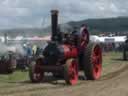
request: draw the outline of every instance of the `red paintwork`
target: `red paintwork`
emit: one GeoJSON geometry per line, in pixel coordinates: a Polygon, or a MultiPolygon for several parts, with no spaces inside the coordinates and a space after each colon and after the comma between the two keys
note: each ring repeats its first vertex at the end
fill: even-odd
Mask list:
{"type": "Polygon", "coordinates": [[[99,46],[96,46],[93,50],[91,59],[93,64],[93,75],[94,79],[99,79],[101,75],[102,67],[102,52],[100,51],[102,51],[99,46]]]}
{"type": "Polygon", "coordinates": [[[61,45],[61,46],[64,50],[64,57],[67,58],[73,58],[74,56],[74,58],[78,56],[78,49],[76,47],[69,45],[68,45],[64,44],[66,45],[61,45]]]}
{"type": "Polygon", "coordinates": [[[78,62],[77,64],[76,60],[72,60],[70,65],[69,66],[68,74],[69,76],[69,82],[71,85],[75,85],[77,83],[78,79],[78,62]]]}

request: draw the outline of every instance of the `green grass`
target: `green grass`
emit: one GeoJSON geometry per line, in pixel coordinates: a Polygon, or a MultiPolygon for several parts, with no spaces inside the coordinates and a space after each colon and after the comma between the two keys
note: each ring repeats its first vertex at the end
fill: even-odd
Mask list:
{"type": "Polygon", "coordinates": [[[21,81],[28,80],[28,72],[15,71],[13,74],[5,75],[0,75],[0,82],[16,82],[21,81]]]}
{"type": "Polygon", "coordinates": [[[127,62],[128,61],[124,61],[122,55],[122,53],[121,52],[111,52],[107,53],[104,53],[103,56],[103,67],[107,66],[111,64],[118,64],[116,63],[120,64],[123,64],[127,62]]]}
{"type": "MultiPolygon", "coordinates": [[[[0,75],[0,83],[3,82],[17,82],[29,80],[28,73],[29,72],[16,71],[12,74],[6,75],[0,75]]],[[[128,61],[124,61],[120,60],[122,59],[122,53],[118,52],[117,53],[115,52],[110,52],[108,53],[104,53],[103,56],[103,67],[110,66],[108,65],[114,64],[118,64],[116,63],[122,64],[127,62],[128,61]]]]}

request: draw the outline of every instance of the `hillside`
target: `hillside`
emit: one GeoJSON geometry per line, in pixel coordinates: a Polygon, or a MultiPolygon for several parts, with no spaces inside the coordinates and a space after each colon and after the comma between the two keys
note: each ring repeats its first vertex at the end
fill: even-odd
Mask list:
{"type": "Polygon", "coordinates": [[[12,37],[14,37],[18,35],[27,36],[36,36],[34,35],[38,36],[42,36],[50,33],[46,32],[48,31],[46,27],[46,29],[38,28],[17,28],[15,29],[8,29],[0,30],[0,35],[2,35],[2,36],[6,33],[8,35],[12,37]]]}
{"type": "Polygon", "coordinates": [[[97,19],[92,19],[84,20],[76,22],[70,22],[68,23],[69,25],[74,27],[75,26],[80,27],[82,23],[83,25],[84,23],[87,24],[88,27],[91,32],[128,32],[128,17],[118,17],[116,18],[111,18],[97,19]]]}
{"type": "MultiPolygon", "coordinates": [[[[92,19],[77,21],[72,21],[65,24],[61,24],[62,29],[66,29],[71,30],[75,27],[79,27],[78,28],[83,24],[86,24],[87,25],[89,30],[92,34],[96,34],[106,32],[113,32],[128,33],[128,17],[119,17],[115,18],[111,18],[97,19],[92,19]]],[[[0,35],[4,35],[2,34],[6,33],[11,36],[23,35],[24,36],[32,36],[36,35],[41,36],[47,34],[49,34],[50,30],[50,27],[48,27],[44,29],[40,28],[24,28],[5,30],[7,29],[3,30],[0,30],[0,35]]]]}

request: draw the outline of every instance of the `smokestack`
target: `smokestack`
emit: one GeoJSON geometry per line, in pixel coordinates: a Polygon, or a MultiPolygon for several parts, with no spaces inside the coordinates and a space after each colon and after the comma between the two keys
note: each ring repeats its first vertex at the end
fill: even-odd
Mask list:
{"type": "Polygon", "coordinates": [[[54,42],[56,40],[58,33],[58,29],[57,31],[58,27],[58,10],[52,10],[51,13],[51,24],[52,34],[52,38],[51,38],[54,42]]]}
{"type": "Polygon", "coordinates": [[[5,33],[4,36],[4,41],[5,39],[4,43],[7,44],[7,33],[5,33]]]}

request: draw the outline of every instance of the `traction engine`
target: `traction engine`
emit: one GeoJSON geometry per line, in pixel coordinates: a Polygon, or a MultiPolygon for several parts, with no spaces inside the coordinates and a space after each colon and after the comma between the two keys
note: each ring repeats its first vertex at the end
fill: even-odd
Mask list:
{"type": "Polygon", "coordinates": [[[40,57],[36,59],[37,60],[31,62],[29,70],[29,76],[31,81],[34,82],[41,82],[44,78],[45,77],[44,74],[46,72],[52,72],[53,76],[58,77],[56,76],[60,76],[63,77],[67,84],[73,85],[77,83],[79,75],[78,74],[79,71],[83,71],[88,81],[89,80],[95,80],[100,78],[102,69],[102,52],[101,48],[99,44],[95,44],[89,43],[89,34],[86,28],[83,28],[81,32],[85,34],[81,35],[75,34],[75,32],[69,33],[63,33],[58,30],[58,11],[56,10],[52,10],[51,13],[52,34],[51,39],[48,43],[48,44],[43,51],[43,57],[40,57]]]}

